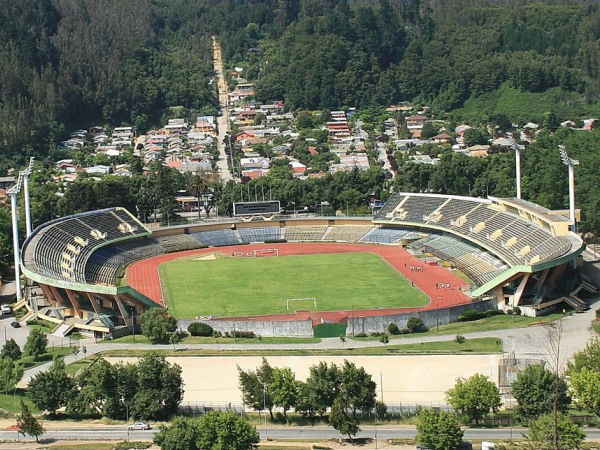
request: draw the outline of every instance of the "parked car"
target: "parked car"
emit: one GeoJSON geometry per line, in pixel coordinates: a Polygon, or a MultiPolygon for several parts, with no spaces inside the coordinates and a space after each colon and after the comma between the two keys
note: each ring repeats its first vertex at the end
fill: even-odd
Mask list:
{"type": "Polygon", "coordinates": [[[8,315],[12,314],[12,310],[10,306],[10,305],[5,304],[0,306],[0,311],[2,315],[8,315]]]}
{"type": "Polygon", "coordinates": [[[11,327],[14,328],[20,328],[21,326],[19,322],[18,321],[15,321],[11,322],[11,327]]]}
{"type": "Polygon", "coordinates": [[[9,425],[6,429],[8,430],[12,430],[17,431],[21,429],[21,423],[20,422],[13,424],[9,425]]]}
{"type": "Polygon", "coordinates": [[[148,423],[139,421],[141,422],[136,422],[128,426],[128,430],[149,430],[151,427],[148,423]]]}

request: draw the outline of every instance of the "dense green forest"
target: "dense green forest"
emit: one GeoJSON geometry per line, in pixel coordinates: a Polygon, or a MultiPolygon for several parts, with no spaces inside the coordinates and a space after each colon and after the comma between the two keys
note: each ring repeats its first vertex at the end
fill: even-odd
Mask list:
{"type": "MultiPolygon", "coordinates": [[[[362,115],[383,118],[382,112],[387,105],[407,100],[430,107],[433,117],[456,125],[461,121],[487,126],[495,115],[517,123],[553,117],[554,121],[600,115],[600,3],[594,1],[542,2],[503,0],[132,0],[126,2],[106,0],[14,0],[4,2],[0,11],[0,175],[9,167],[22,167],[29,156],[39,157],[32,185],[35,223],[63,214],[119,204],[145,217],[159,207],[170,210],[175,190],[186,188],[186,178],[163,167],[152,177],[142,177],[136,169],[131,180],[108,176],[99,183],[84,178],[68,189],[60,202],[54,193],[60,187],[51,183],[51,160],[79,156],[57,147],[72,129],[94,125],[134,125],[139,133],[164,124],[170,118],[216,113],[218,107],[213,77],[211,35],[218,36],[227,68],[242,67],[244,76],[254,83],[258,101],[284,100],[288,111],[339,109],[354,105],[362,115]]],[[[495,155],[484,160],[473,159],[441,149],[438,166],[416,165],[401,158],[397,176],[391,181],[378,166],[364,173],[342,173],[302,182],[293,178],[285,166],[277,167],[269,177],[240,187],[231,183],[215,190],[220,212],[230,211],[232,202],[264,191],[288,204],[313,207],[327,201],[332,208],[365,214],[370,193],[384,200],[390,188],[453,194],[512,196],[514,192],[512,155],[495,155]]],[[[567,207],[566,170],[560,163],[555,145],[565,144],[572,156],[583,161],[577,172],[577,201],[583,212],[582,231],[600,232],[600,199],[597,195],[598,131],[585,133],[551,128],[542,132],[524,155],[524,198],[551,208],[567,207]]],[[[10,253],[8,214],[3,208],[0,212],[0,254],[10,253]]],[[[140,169],[141,161],[128,161],[140,169]]]]}
{"type": "Polygon", "coordinates": [[[209,82],[212,75],[211,34],[219,36],[227,64],[245,67],[245,76],[256,83],[258,101],[284,100],[290,110],[382,106],[405,100],[431,105],[435,114],[477,121],[482,112],[493,113],[498,107],[514,121],[538,120],[546,110],[530,109],[537,96],[520,102],[519,94],[535,94],[560,118],[576,118],[596,110],[600,92],[600,5],[596,2],[540,2],[451,0],[447,1],[425,0],[132,0],[127,2],[75,0],[15,0],[4,4],[0,14],[0,151],[1,160],[23,160],[28,155],[46,156],[69,129],[95,124],[134,125],[140,132],[162,123],[169,117],[216,111],[215,88],[209,82]]]}

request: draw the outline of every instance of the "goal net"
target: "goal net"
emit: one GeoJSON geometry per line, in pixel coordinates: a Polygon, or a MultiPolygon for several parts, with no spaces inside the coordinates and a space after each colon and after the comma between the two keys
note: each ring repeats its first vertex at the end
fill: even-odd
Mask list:
{"type": "Polygon", "coordinates": [[[290,298],[286,300],[287,311],[295,311],[306,310],[317,311],[317,303],[316,298],[290,298]]]}

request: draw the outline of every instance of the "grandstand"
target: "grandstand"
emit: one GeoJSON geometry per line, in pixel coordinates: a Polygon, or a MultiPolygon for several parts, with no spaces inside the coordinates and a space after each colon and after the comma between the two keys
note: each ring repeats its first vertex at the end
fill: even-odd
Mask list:
{"type": "Polygon", "coordinates": [[[415,253],[425,253],[442,264],[458,269],[471,280],[472,295],[476,298],[495,298],[499,307],[518,307],[530,314],[541,314],[561,301],[581,307],[577,279],[572,270],[572,263],[583,250],[583,243],[570,229],[570,220],[541,207],[519,199],[475,198],[430,194],[394,193],[375,217],[354,219],[333,217],[289,218],[283,217],[257,222],[234,219],[222,223],[200,224],[160,229],[152,233],[125,209],[112,208],[65,217],[40,225],[24,243],[21,258],[22,273],[40,286],[44,294],[47,309],[35,307],[34,311],[53,311],[53,319],[58,323],[71,320],[74,328],[104,335],[114,335],[132,325],[132,315],[154,306],[155,302],[128,286],[123,276],[127,267],[134,262],[159,255],[201,248],[278,241],[303,242],[343,242],[403,246],[415,253]]]}

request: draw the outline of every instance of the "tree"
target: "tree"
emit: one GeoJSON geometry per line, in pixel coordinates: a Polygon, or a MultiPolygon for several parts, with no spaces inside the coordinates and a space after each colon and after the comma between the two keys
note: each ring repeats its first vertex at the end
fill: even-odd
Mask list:
{"type": "Polygon", "coordinates": [[[96,362],[77,374],[74,380],[74,394],[70,399],[66,409],[70,412],[74,412],[80,414],[89,414],[98,415],[114,419],[118,419],[125,416],[124,408],[121,407],[121,402],[120,398],[123,393],[119,392],[117,380],[118,366],[112,365],[102,358],[99,358],[96,362]]]}
{"type": "Polygon", "coordinates": [[[424,409],[419,413],[418,420],[416,441],[432,450],[454,450],[462,443],[463,432],[456,417],[452,414],[440,410],[424,409]]]}
{"type": "Polygon", "coordinates": [[[328,365],[328,363],[322,361],[317,364],[309,368],[309,376],[306,381],[306,394],[304,398],[304,406],[307,411],[311,413],[316,412],[322,417],[329,407],[331,408],[334,400],[339,392],[340,375],[338,367],[334,364],[328,365]]]}
{"type": "Polygon", "coordinates": [[[24,354],[27,356],[33,356],[35,360],[42,354],[46,353],[46,349],[48,341],[46,334],[38,328],[33,328],[30,332],[27,338],[24,348],[24,354]]]}
{"type": "Polygon", "coordinates": [[[199,425],[200,431],[197,443],[198,448],[205,450],[249,450],[258,448],[260,438],[255,426],[250,423],[246,418],[239,416],[231,411],[224,412],[220,411],[212,411],[205,414],[200,418],[199,425]]]}
{"type": "Polygon", "coordinates": [[[580,427],[571,420],[570,417],[563,413],[553,413],[549,414],[544,414],[530,424],[527,439],[535,444],[535,449],[546,450],[574,450],[579,449],[581,444],[585,438],[585,434],[580,427]]]}
{"type": "Polygon", "coordinates": [[[73,386],[73,381],[69,375],[65,372],[65,364],[62,358],[55,357],[49,370],[45,372],[41,372],[35,375],[28,384],[28,391],[31,401],[35,404],[38,409],[48,411],[51,415],[55,415],[58,409],[68,404],[73,386]]]}
{"type": "Polygon", "coordinates": [[[379,341],[385,345],[387,345],[388,342],[389,344],[389,338],[387,334],[383,334],[380,338],[379,341]]]}
{"type": "Polygon", "coordinates": [[[502,404],[499,391],[496,385],[483,375],[476,374],[467,379],[458,378],[454,387],[447,391],[446,396],[447,400],[454,410],[460,413],[469,421],[474,420],[478,424],[481,419],[490,411],[496,412],[502,404]]]}
{"type": "Polygon", "coordinates": [[[569,381],[576,403],[579,407],[593,411],[600,418],[600,372],[584,367],[578,370],[574,370],[570,372],[570,377],[569,381]]]}
{"type": "Polygon", "coordinates": [[[14,360],[10,358],[0,358],[0,389],[4,391],[7,395],[10,390],[13,390],[22,378],[23,377],[24,369],[22,365],[18,363],[14,360]]]}
{"type": "Polygon", "coordinates": [[[282,408],[284,417],[288,423],[287,411],[297,405],[299,396],[299,385],[292,370],[287,367],[282,368],[275,368],[273,372],[273,379],[269,386],[274,404],[282,408]]]}
{"type": "Polygon", "coordinates": [[[20,404],[21,408],[21,413],[18,419],[20,426],[19,432],[23,434],[35,437],[36,440],[39,444],[39,436],[44,434],[45,430],[35,417],[34,418],[29,409],[29,408],[21,398],[20,404]]]}
{"type": "Polygon", "coordinates": [[[439,130],[432,122],[428,121],[423,126],[421,132],[421,138],[424,139],[429,139],[437,135],[439,130]]]}
{"type": "Polygon", "coordinates": [[[272,381],[274,369],[269,364],[267,360],[263,356],[261,365],[254,371],[244,371],[238,365],[238,377],[240,390],[242,391],[242,400],[245,406],[249,406],[257,411],[261,411],[265,408],[269,410],[272,420],[273,418],[272,409],[274,405],[271,392],[268,388],[272,381]]]}
{"type": "Polygon", "coordinates": [[[141,358],[135,370],[135,393],[129,407],[130,415],[135,418],[144,419],[163,420],[176,413],[183,396],[183,382],[181,374],[182,370],[178,364],[171,364],[166,361],[165,357],[154,352],[150,352],[141,358]]]}
{"type": "Polygon", "coordinates": [[[516,410],[517,416],[522,420],[530,420],[535,419],[541,415],[552,412],[555,407],[558,411],[565,412],[570,403],[570,399],[568,395],[568,388],[565,381],[555,373],[547,369],[541,364],[535,364],[526,367],[523,371],[519,372],[512,386],[512,394],[519,404],[516,410]]]}
{"type": "Polygon", "coordinates": [[[13,338],[6,341],[0,352],[0,358],[9,358],[15,361],[19,360],[21,358],[22,354],[21,350],[19,346],[13,338]]]}
{"type": "Polygon", "coordinates": [[[351,410],[354,418],[357,410],[367,413],[371,411],[375,406],[376,388],[376,384],[372,379],[371,375],[367,373],[363,367],[357,368],[355,364],[345,360],[340,370],[340,386],[338,398],[342,399],[346,408],[351,410]]]}
{"type": "Polygon", "coordinates": [[[197,444],[200,434],[200,426],[197,420],[181,417],[176,417],[171,422],[170,426],[160,425],[159,430],[152,439],[155,444],[160,446],[161,450],[201,450],[197,444]]]}
{"type": "Polygon", "coordinates": [[[330,424],[343,435],[347,435],[350,440],[360,431],[354,415],[351,416],[346,410],[345,402],[339,396],[334,400],[329,419],[330,424]]]}
{"type": "Polygon", "coordinates": [[[594,337],[586,346],[584,350],[574,353],[572,361],[568,362],[567,369],[568,373],[585,367],[591,370],[600,372],[600,339],[594,337]]]}
{"type": "Polygon", "coordinates": [[[465,145],[469,146],[480,145],[484,145],[489,143],[489,135],[485,132],[476,128],[471,128],[466,130],[464,134],[464,141],[465,145]]]}
{"type": "Polygon", "coordinates": [[[162,308],[151,308],[140,316],[140,323],[142,334],[151,340],[152,344],[163,343],[168,343],[170,334],[174,332],[177,328],[177,320],[169,314],[167,310],[162,308]]]}

